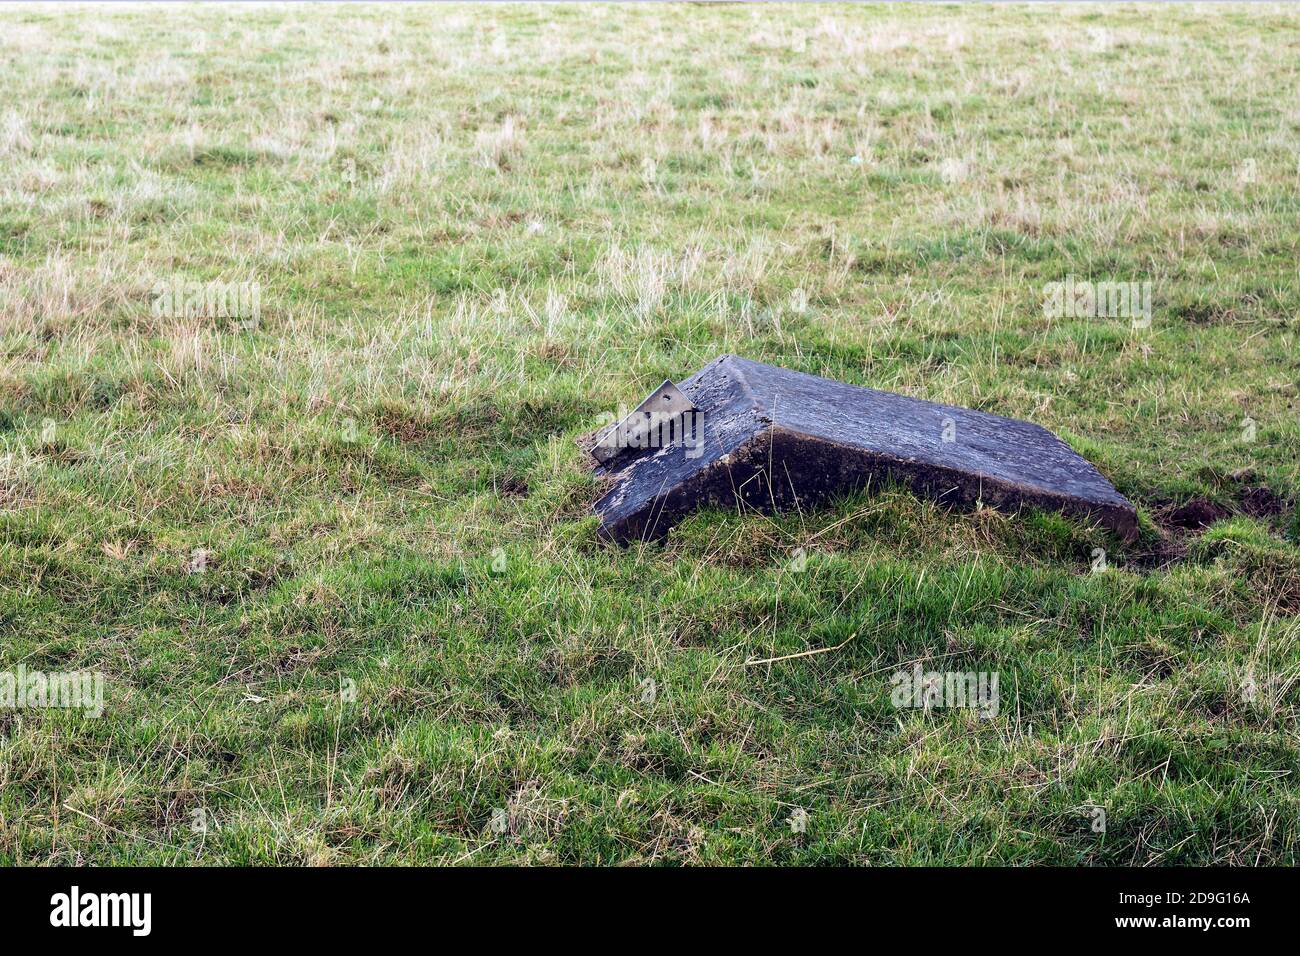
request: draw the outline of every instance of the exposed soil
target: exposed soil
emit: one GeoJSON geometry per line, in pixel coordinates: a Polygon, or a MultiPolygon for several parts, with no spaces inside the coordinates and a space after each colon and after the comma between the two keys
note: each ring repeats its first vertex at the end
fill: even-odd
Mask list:
{"type": "Polygon", "coordinates": [[[1254,518],[1265,518],[1274,517],[1282,514],[1288,509],[1288,502],[1270,489],[1264,486],[1254,486],[1244,490],[1239,499],[1239,507],[1242,513],[1254,518]]]}
{"type": "MultiPolygon", "coordinates": [[[[1292,503],[1264,485],[1253,484],[1242,487],[1236,494],[1236,501],[1230,506],[1202,498],[1194,499],[1178,506],[1169,501],[1158,501],[1153,503],[1153,515],[1158,525],[1170,532],[1199,531],[1222,519],[1238,514],[1258,519],[1273,518],[1284,514],[1291,508],[1292,503]]],[[[1242,478],[1251,479],[1254,474],[1245,474],[1242,478]]]]}
{"type": "Polygon", "coordinates": [[[524,498],[528,497],[530,490],[527,480],[521,477],[513,475],[507,475],[498,479],[496,485],[500,495],[511,498],[524,498]]]}
{"type": "MultiPolygon", "coordinates": [[[[1128,560],[1144,570],[1156,570],[1185,560],[1188,550],[1188,539],[1218,521],[1236,514],[1258,519],[1269,519],[1284,515],[1293,506],[1291,502],[1264,485],[1252,484],[1240,488],[1233,504],[1229,506],[1206,499],[1194,499],[1178,506],[1171,501],[1156,501],[1151,504],[1152,515],[1162,535],[1159,540],[1129,554],[1128,560]]],[[[1243,470],[1230,476],[1236,481],[1243,483],[1255,479],[1253,471],[1243,470]]]]}
{"type": "Polygon", "coordinates": [[[1182,506],[1174,509],[1167,514],[1167,524],[1174,528],[1185,530],[1201,530],[1221,519],[1229,516],[1231,512],[1226,507],[1204,499],[1195,499],[1182,506]]]}

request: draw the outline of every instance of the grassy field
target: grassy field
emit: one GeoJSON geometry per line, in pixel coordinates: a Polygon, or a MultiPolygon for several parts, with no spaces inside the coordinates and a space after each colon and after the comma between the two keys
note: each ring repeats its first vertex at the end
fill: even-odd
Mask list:
{"type": "Polygon", "coordinates": [[[1300,375],[1300,12],[1290,7],[405,6],[0,8],[0,671],[101,673],[105,711],[0,708],[0,863],[450,863],[1293,864],[1300,844],[1300,552],[1297,385],[1300,375]],[[600,542],[589,508],[599,489],[574,441],[603,415],[724,352],[1037,422],[1062,434],[1140,507],[1143,534],[1133,546],[1058,515],[949,512],[895,489],[781,517],[715,512],[690,518],[662,545],[619,549],[600,542]],[[1000,711],[895,709],[890,677],[915,666],[999,674],[1000,711]],[[1067,279],[1152,283],[1152,321],[1046,315],[1043,287],[1067,279]],[[166,305],[177,283],[258,285],[256,314],[166,305]]]}

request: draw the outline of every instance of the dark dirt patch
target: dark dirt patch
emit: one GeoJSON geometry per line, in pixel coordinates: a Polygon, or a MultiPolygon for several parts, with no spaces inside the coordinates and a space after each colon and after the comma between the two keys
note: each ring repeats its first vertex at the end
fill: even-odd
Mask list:
{"type": "Polygon", "coordinates": [[[1235,506],[1238,513],[1257,519],[1267,519],[1281,516],[1292,507],[1293,502],[1260,482],[1257,472],[1252,467],[1245,467],[1233,471],[1227,476],[1236,498],[1235,506]]]}
{"type": "Polygon", "coordinates": [[[1161,534],[1155,541],[1142,542],[1128,559],[1145,571],[1157,570],[1184,560],[1188,550],[1186,538],[1202,531],[1219,520],[1239,514],[1258,519],[1274,518],[1285,513],[1291,502],[1264,485],[1243,483],[1256,479],[1253,471],[1245,469],[1231,476],[1234,481],[1245,486],[1236,494],[1236,501],[1230,506],[1199,497],[1180,505],[1168,500],[1152,502],[1152,516],[1161,534]]]}
{"type": "Polygon", "coordinates": [[[527,498],[530,492],[527,480],[515,475],[506,475],[499,478],[495,483],[498,493],[505,497],[512,498],[527,498]]]}
{"type": "Polygon", "coordinates": [[[1184,530],[1200,530],[1232,514],[1226,507],[1204,499],[1195,499],[1167,513],[1167,525],[1184,530]]]}
{"type": "Polygon", "coordinates": [[[1255,483],[1256,476],[1252,469],[1242,469],[1229,476],[1237,486],[1233,493],[1235,500],[1229,505],[1203,498],[1193,499],[1181,505],[1168,500],[1152,502],[1152,517],[1162,530],[1174,536],[1188,532],[1198,532],[1223,519],[1235,515],[1243,515],[1257,519],[1272,519],[1283,515],[1292,507],[1292,502],[1265,485],[1255,483]]]}
{"type": "Polygon", "coordinates": [[[1241,513],[1254,518],[1266,518],[1275,517],[1282,514],[1287,510],[1288,504],[1286,500],[1265,486],[1253,486],[1245,489],[1240,496],[1238,504],[1241,513]]]}

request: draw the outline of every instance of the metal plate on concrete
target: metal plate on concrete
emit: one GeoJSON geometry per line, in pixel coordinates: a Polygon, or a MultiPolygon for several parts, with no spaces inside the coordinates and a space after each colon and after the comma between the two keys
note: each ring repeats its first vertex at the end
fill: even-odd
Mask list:
{"type": "Polygon", "coordinates": [[[631,413],[599,433],[590,452],[603,466],[610,467],[618,460],[636,457],[642,452],[667,446],[674,440],[674,424],[696,411],[695,407],[671,380],[666,380],[631,413]]]}

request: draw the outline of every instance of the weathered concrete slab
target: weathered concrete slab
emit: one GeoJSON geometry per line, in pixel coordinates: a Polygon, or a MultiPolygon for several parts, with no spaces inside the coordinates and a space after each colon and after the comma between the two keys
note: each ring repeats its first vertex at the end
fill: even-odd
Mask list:
{"type": "Polygon", "coordinates": [[[766,511],[809,505],[837,493],[897,481],[928,497],[968,508],[977,502],[1006,511],[1031,506],[1094,519],[1129,541],[1137,535],[1136,509],[1088,462],[1045,428],[1031,423],[848,384],[725,355],[681,383],[679,388],[703,420],[702,447],[675,443],[638,457],[611,459],[613,466],[597,469],[614,481],[610,489],[595,505],[604,535],[622,543],[659,538],[690,512],[703,505],[733,507],[740,503],[766,511]]]}

